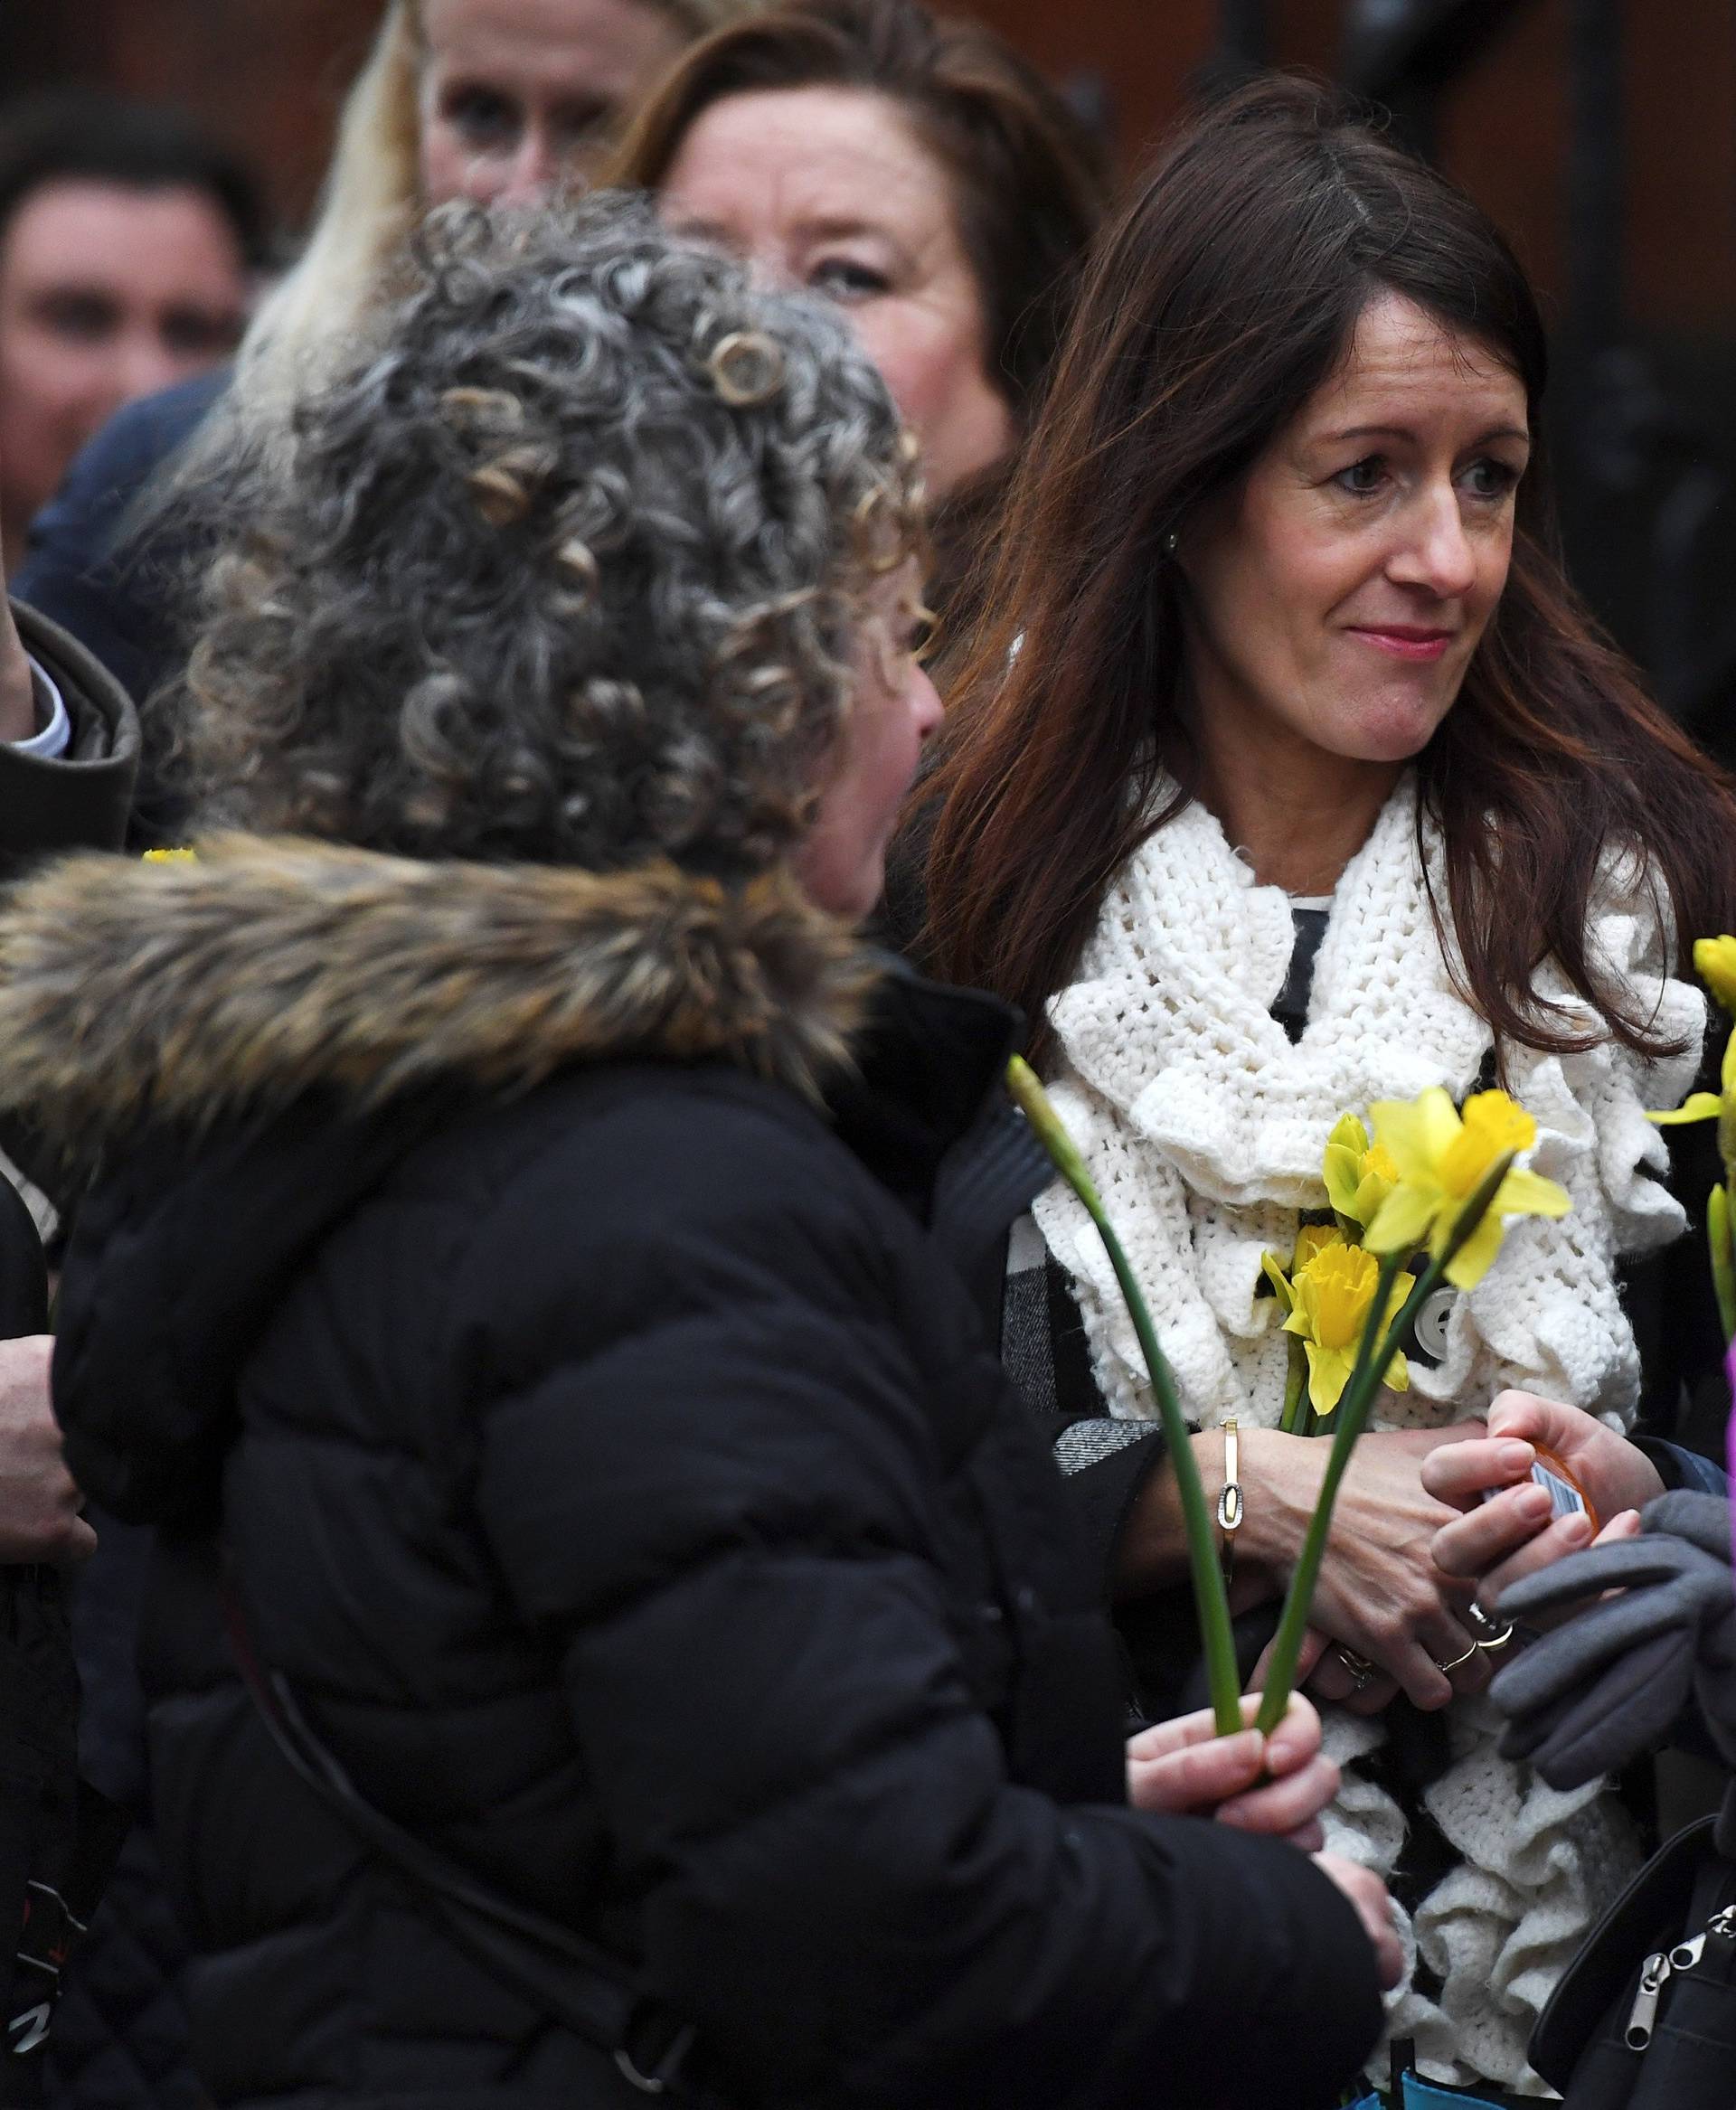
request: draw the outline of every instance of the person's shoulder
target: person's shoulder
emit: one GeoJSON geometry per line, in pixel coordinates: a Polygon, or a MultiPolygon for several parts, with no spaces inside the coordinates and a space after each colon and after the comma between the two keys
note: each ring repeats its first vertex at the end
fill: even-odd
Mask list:
{"type": "Polygon", "coordinates": [[[221,369],[120,407],[76,456],[60,488],[33,523],[24,563],[13,583],[14,594],[61,620],[71,612],[57,597],[66,573],[83,574],[108,555],[137,498],[199,428],[229,385],[229,369],[221,369]]]}
{"type": "Polygon", "coordinates": [[[67,489],[81,488],[89,494],[136,490],[197,430],[230,385],[230,370],[223,367],[121,406],[88,443],[70,472],[67,489]]]}
{"type": "Polygon", "coordinates": [[[139,742],[136,706],[121,683],[73,634],[34,605],[15,598],[10,601],[12,616],[26,654],[59,692],[73,725],[68,758],[74,760],[120,758],[136,763],[139,742]]]}
{"type": "MultiPolygon", "coordinates": [[[[617,1341],[680,1340],[683,1357],[776,1338],[793,1360],[801,1343],[878,1326],[901,1337],[911,1320],[912,1249],[921,1229],[797,1094],[722,1067],[646,1063],[580,1070],[460,1124],[419,1155],[412,1180],[461,1234],[446,1244],[445,1335],[458,1365],[489,1369],[508,1389],[537,1372],[589,1359],[617,1341]]],[[[401,1236],[417,1236],[414,1212],[400,1217],[401,1236]]]]}
{"type": "Polygon", "coordinates": [[[477,1228],[478,1245],[536,1260],[541,1254],[639,1248],[663,1253],[714,1246],[740,1261],[773,1253],[795,1264],[885,1239],[897,1204],[833,1131],[821,1109],[791,1090],[724,1065],[646,1061],[579,1069],[481,1117],[467,1147],[480,1153],[492,1203],[477,1228]]]}

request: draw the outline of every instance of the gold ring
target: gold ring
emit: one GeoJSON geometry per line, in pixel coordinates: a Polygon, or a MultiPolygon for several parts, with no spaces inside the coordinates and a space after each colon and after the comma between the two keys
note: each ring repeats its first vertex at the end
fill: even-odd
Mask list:
{"type": "Polygon", "coordinates": [[[1436,1663],[1435,1667],[1444,1675],[1448,1675],[1479,1653],[1484,1644],[1473,1641],[1461,1655],[1445,1663],[1436,1663]]]}
{"type": "Polygon", "coordinates": [[[1492,1634],[1489,1638],[1479,1640],[1476,1645],[1486,1653],[1496,1653],[1505,1649],[1514,1638],[1516,1630],[1514,1623],[1509,1622],[1497,1633],[1492,1634]]]}

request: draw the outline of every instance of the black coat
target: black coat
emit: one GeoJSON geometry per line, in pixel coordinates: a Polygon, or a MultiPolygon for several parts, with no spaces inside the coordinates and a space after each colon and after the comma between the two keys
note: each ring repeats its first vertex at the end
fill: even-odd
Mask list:
{"type": "Polygon", "coordinates": [[[637,1966],[661,2005],[696,2024],[710,2068],[741,2105],[1019,2106],[1327,2104],[1380,2025],[1371,1954],[1348,1906],[1292,1848],[1124,1807],[1118,1676],[1043,1442],[1011,1400],[970,1284],[1030,1190],[997,1107],[1011,1016],[986,1000],[887,982],[853,1084],[835,1060],[864,991],[863,957],[776,887],[733,898],[665,874],[528,874],[257,845],[196,866],[72,868],[36,885],[0,932],[32,965],[0,993],[0,1027],[69,1145],[108,1157],[69,1257],[56,1387],[76,1471],[112,1509],[165,1527],[146,1641],[158,1825],[200,1961],[192,1988],[201,2068],[218,2102],[597,2105],[634,2100],[608,2061],[479,1972],[286,1771],[227,1669],[215,1582],[221,1528],[252,1636],[370,1799],[502,1892],[580,1928],[637,1966]],[[69,1003],[90,1022],[76,1064],[55,1035],[69,1003]]]}
{"type": "MultiPolygon", "coordinates": [[[[99,1547],[70,1596],[71,1625],[86,1698],[79,1746],[86,1776],[134,1813],[135,1822],[97,1917],[64,1976],[49,2057],[56,2110],[194,2110],[198,2094],[186,2063],[186,2025],[177,1982],[185,1950],[156,1870],[156,1844],[142,1794],[142,1719],[133,1660],[147,1533],[92,1510],[99,1547]]],[[[129,547],[127,526],[147,491],[198,427],[227,384],[227,372],[209,374],[123,407],[81,450],[59,491],[33,523],[26,560],[14,580],[28,644],[42,635],[45,614],[114,677],[114,688],[146,702],[176,671],[198,544],[181,526],[157,524],[129,547]]],[[[0,783],[0,810],[31,817],[27,840],[53,842],[56,810],[105,797],[105,832],[76,840],[170,843],[184,841],[184,799],[163,780],[165,733],[159,711],[146,711],[144,751],[131,704],[124,706],[130,730],[123,777],[0,752],[0,772],[21,781],[9,801],[0,783]]]]}
{"type": "MultiPolygon", "coordinates": [[[[65,1963],[69,1934],[61,1902],[80,1920],[90,1912],[118,1841],[118,1821],[99,1798],[80,1789],[77,1761],[78,1685],[61,1574],[42,1565],[0,1566],[0,2104],[38,2100],[50,2020],[48,1960],[65,1963]]],[[[12,878],[52,852],[119,844],[139,758],[138,721],[127,695],[69,636],[25,607],[13,610],[25,650],[59,689],[71,725],[65,755],[50,760],[0,743],[0,878],[12,878]]],[[[36,1223],[18,1188],[33,1144],[27,1120],[15,1118],[0,1128],[5,1164],[0,1178],[0,1339],[42,1333],[47,1326],[47,1270],[36,1223]]]]}
{"type": "Polygon", "coordinates": [[[184,842],[186,800],[169,767],[169,729],[153,699],[183,668],[201,566],[210,552],[210,533],[178,507],[171,516],[141,519],[175,460],[228,386],[228,370],[219,370],[124,406],[80,452],[59,491],[33,523],[25,560],[13,585],[15,597],[55,621],[99,661],[142,707],[145,739],[128,836],[140,846],[184,842]]]}

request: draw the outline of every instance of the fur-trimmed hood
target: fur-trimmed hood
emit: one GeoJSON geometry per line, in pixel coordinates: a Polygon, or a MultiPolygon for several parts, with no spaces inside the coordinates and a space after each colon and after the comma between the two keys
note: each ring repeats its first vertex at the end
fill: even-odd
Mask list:
{"type": "Polygon", "coordinates": [[[107,1142],[157,1117],[196,1127],[323,1089],[359,1109],[427,1086],[454,1084],[513,1093],[580,1060],[630,1056],[723,1060],[813,1097],[844,1063],[877,972],[871,955],[779,873],[731,890],[663,864],[614,873],[415,861],[299,840],[225,837],[167,862],[97,856],[70,860],[14,890],[0,913],[0,1106],[25,1112],[49,1147],[71,1163],[90,1163],[107,1142]]]}
{"type": "Polygon", "coordinates": [[[890,1196],[944,1234],[962,1269],[973,1269],[1048,1175],[1004,1150],[951,1157],[977,1130],[1002,1141],[1000,1081],[1018,1020],[994,998],[924,983],[876,956],[779,875],[731,890],[661,867],[615,873],[420,862],[293,841],[232,838],[167,864],[104,857],[65,863],[0,902],[0,1099],[24,1113],[82,1189],[64,1267],[53,1381],[71,1468],[91,1498],[126,1521],[207,1520],[216,1512],[242,1367],[289,1289],[382,1191],[419,1179],[467,1224],[524,1169],[514,1154],[534,1135],[533,1165],[582,1130],[585,1146],[563,1160],[562,1192],[580,1192],[593,1237],[642,1190],[591,1155],[637,1121],[635,1165],[661,1126],[751,1105],[807,1152],[826,1127],[890,1196]]]}

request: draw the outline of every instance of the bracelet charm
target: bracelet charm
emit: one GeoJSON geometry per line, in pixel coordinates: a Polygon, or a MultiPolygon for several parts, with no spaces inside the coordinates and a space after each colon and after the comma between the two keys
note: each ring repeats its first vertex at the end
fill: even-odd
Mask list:
{"type": "Polygon", "coordinates": [[[1234,1417],[1224,1421],[1224,1482],[1217,1504],[1216,1520],[1222,1536],[1221,1557],[1226,1584],[1232,1580],[1235,1557],[1235,1534],[1242,1521],[1244,1512],[1243,1492],[1239,1480],[1239,1455],[1238,1426],[1234,1417]]]}

